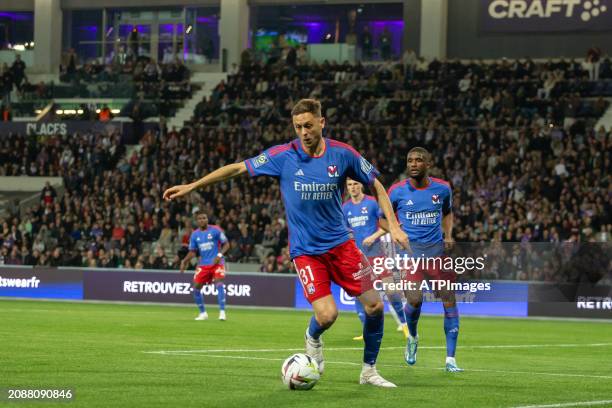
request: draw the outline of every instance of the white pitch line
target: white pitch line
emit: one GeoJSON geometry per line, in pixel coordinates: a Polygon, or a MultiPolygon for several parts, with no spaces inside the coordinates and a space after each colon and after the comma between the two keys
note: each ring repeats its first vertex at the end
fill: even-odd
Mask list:
{"type": "MultiPolygon", "coordinates": [[[[540,372],[518,371],[492,370],[486,369],[473,369],[471,368],[464,371],[483,372],[505,374],[535,375],[542,376],[567,377],[591,378],[611,380],[612,376],[565,373],[556,373],[540,372]]],[[[275,361],[284,361],[286,358],[253,357],[251,356],[239,356],[208,354],[183,352],[185,353],[156,353],[159,354],[177,356],[193,356],[217,358],[229,359],[252,360],[275,361]]],[[[361,363],[338,361],[334,361],[324,360],[328,364],[332,364],[356,366],[361,366],[361,363]]],[[[429,367],[417,366],[413,369],[432,370],[437,371],[444,370],[446,368],[438,367],[429,367]]],[[[407,368],[405,365],[382,364],[376,364],[380,367],[407,368]]],[[[297,351],[303,351],[301,348],[297,351]]]]}
{"type": "Polygon", "coordinates": [[[590,406],[609,404],[612,404],[612,400],[600,400],[598,401],[586,401],[578,402],[560,403],[556,404],[536,405],[521,406],[513,407],[511,408],[552,408],[567,407],[590,406]]]}
{"type": "MultiPolygon", "coordinates": [[[[612,343],[588,343],[586,344],[534,344],[512,345],[459,345],[458,348],[463,349],[510,349],[533,348],[548,348],[595,347],[603,347],[612,346],[612,343]]],[[[175,350],[143,351],[143,353],[152,354],[171,354],[194,353],[219,353],[242,352],[281,352],[302,351],[304,348],[275,348],[273,349],[215,349],[175,350]]],[[[325,351],[334,351],[363,350],[363,347],[326,347],[325,351]]],[[[446,349],[446,346],[420,346],[419,349],[446,349]]],[[[381,350],[385,350],[404,349],[404,346],[398,347],[393,346],[391,347],[381,347],[381,350]]]]}

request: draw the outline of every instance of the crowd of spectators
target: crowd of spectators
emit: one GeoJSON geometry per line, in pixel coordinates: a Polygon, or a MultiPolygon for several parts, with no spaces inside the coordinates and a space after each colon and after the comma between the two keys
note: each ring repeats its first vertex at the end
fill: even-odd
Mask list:
{"type": "MultiPolygon", "coordinates": [[[[19,166],[0,160],[1,174],[54,174],[64,176],[64,196],[7,219],[2,237],[5,261],[26,263],[157,268],[176,267],[178,249],[185,247],[192,227],[192,214],[197,208],[206,211],[213,222],[223,227],[230,241],[229,261],[258,261],[263,272],[288,272],[292,268],[287,249],[287,231],[277,183],[273,179],[244,177],[194,193],[187,199],[169,203],[161,201],[161,192],[170,185],[187,182],[225,164],[246,159],[268,147],[294,138],[289,113],[293,104],[302,97],[320,98],[328,122],[324,135],[352,144],[381,171],[383,183],[388,186],[405,176],[406,152],[418,144],[431,150],[434,160],[433,175],[450,181],[454,190],[455,236],[456,241],[506,243],[611,242],[612,236],[610,213],[612,190],[610,186],[612,133],[604,128],[595,128],[596,121],[607,108],[605,79],[611,74],[609,60],[601,62],[599,81],[592,81],[582,65],[572,60],[543,63],[502,60],[490,64],[432,61],[426,64],[418,58],[415,64],[391,63],[369,66],[331,63],[288,66],[281,61],[265,66],[252,60],[216,87],[212,96],[197,105],[191,126],[144,135],[138,149],[122,159],[116,136],[76,135],[60,143],[20,144],[4,141],[0,154],[24,152],[19,166]],[[75,162],[62,168],[64,153],[75,162]],[[6,238],[18,230],[22,241],[6,238]]],[[[555,280],[554,271],[544,266],[506,268],[500,263],[483,277],[555,280]]]]}

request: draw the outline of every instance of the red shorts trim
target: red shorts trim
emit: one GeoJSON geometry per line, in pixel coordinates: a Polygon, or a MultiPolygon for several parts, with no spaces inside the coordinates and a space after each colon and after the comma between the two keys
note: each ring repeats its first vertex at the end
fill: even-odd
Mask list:
{"type": "Polygon", "coordinates": [[[335,283],[345,290],[349,296],[358,296],[372,288],[372,269],[368,260],[357,247],[354,240],[351,239],[339,245],[320,255],[302,255],[293,259],[294,263],[307,300],[311,303],[316,300],[331,294],[331,282],[335,283]]]}
{"type": "Polygon", "coordinates": [[[202,284],[206,285],[212,283],[213,279],[218,280],[225,278],[225,270],[224,265],[220,264],[213,265],[201,265],[196,268],[193,281],[195,283],[202,284]]]}

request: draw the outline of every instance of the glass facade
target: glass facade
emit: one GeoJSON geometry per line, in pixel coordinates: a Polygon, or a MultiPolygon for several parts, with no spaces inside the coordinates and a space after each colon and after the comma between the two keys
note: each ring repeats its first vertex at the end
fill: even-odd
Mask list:
{"type": "Polygon", "coordinates": [[[208,63],[219,59],[219,39],[218,32],[220,7],[200,7],[195,8],[137,9],[75,10],[65,10],[63,22],[64,26],[63,45],[64,50],[74,49],[81,62],[97,60],[109,63],[125,57],[152,58],[161,62],[168,62],[177,57],[185,61],[196,63],[208,63]]]}
{"type": "Polygon", "coordinates": [[[16,44],[20,50],[22,46],[25,49],[29,49],[33,47],[34,35],[34,12],[8,12],[0,11],[0,50],[12,49],[16,44]]]}
{"type": "Polygon", "coordinates": [[[403,15],[403,7],[401,3],[388,4],[316,5],[252,6],[254,37],[254,46],[257,51],[269,51],[273,44],[280,47],[302,44],[337,43],[353,44],[360,48],[365,59],[384,59],[401,56],[404,26],[403,15]]]}

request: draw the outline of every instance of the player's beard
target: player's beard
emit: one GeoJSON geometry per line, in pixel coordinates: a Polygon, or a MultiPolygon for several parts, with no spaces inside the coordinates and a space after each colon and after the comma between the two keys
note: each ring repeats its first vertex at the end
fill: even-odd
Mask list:
{"type": "Polygon", "coordinates": [[[416,181],[420,182],[427,177],[427,172],[418,170],[412,171],[410,169],[408,173],[410,177],[416,181]]]}

